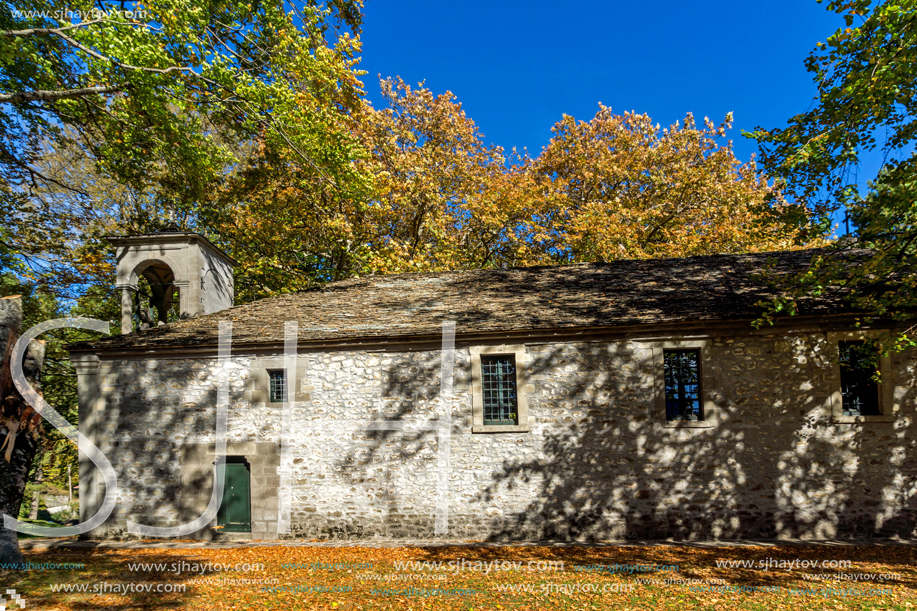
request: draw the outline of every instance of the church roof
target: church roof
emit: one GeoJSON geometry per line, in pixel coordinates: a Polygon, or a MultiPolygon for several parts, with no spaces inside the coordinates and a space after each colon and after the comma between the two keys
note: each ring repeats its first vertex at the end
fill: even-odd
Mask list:
{"type": "MultiPolygon", "coordinates": [[[[439,337],[444,321],[456,321],[456,335],[505,333],[523,331],[557,332],[603,328],[609,329],[671,323],[704,323],[752,320],[762,312],[757,303],[778,295],[759,275],[768,268],[781,275],[805,270],[815,250],[788,252],[619,261],[573,265],[369,276],[336,282],[311,290],[272,297],[156,328],[68,345],[70,351],[94,351],[216,346],[219,321],[233,320],[233,346],[283,344],[285,321],[297,321],[299,342],[410,339],[439,337]]],[[[801,303],[801,313],[811,315],[841,313],[844,309],[839,295],[801,303]]]]}

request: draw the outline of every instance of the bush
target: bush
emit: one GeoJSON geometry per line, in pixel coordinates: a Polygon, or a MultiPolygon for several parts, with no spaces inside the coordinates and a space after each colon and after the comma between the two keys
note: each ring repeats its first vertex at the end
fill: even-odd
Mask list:
{"type": "Polygon", "coordinates": [[[79,519],[79,501],[74,501],[70,504],[68,509],[59,512],[51,515],[51,520],[58,522],[66,522],[75,519],[79,519]]]}

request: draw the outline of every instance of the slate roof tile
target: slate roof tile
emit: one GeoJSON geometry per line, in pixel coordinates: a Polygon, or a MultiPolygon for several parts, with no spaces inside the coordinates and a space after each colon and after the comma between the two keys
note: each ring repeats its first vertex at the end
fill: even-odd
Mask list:
{"type": "MultiPolygon", "coordinates": [[[[299,340],[389,339],[439,335],[443,321],[455,320],[458,333],[561,329],[667,323],[755,319],[761,311],[754,303],[777,295],[758,275],[771,261],[777,274],[795,273],[805,269],[816,250],[771,253],[703,256],[672,259],[625,260],[603,263],[360,277],[333,283],[317,289],[268,298],[192,319],[142,331],[72,344],[71,350],[96,350],[215,345],[220,320],[233,320],[233,345],[284,342],[284,321],[298,320],[299,340]]],[[[824,314],[844,311],[840,297],[802,302],[803,314],[824,314]]]]}

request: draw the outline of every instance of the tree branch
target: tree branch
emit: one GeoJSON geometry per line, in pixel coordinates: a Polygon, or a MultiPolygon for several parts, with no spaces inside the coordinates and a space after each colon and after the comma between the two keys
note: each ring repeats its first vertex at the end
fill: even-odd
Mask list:
{"type": "Polygon", "coordinates": [[[38,28],[19,30],[4,30],[0,31],[0,36],[9,36],[13,37],[18,36],[30,36],[50,33],[55,34],[59,32],[76,28],[83,27],[106,21],[106,19],[98,19],[60,28],[38,28]]]}
{"type": "Polygon", "coordinates": [[[63,32],[68,28],[51,28],[0,32],[0,34],[7,36],[23,36],[37,34],[51,34],[59,37],[72,46],[101,61],[109,62],[125,70],[137,71],[161,74],[167,74],[176,71],[191,74],[213,85],[212,81],[195,72],[191,66],[173,66],[163,69],[131,65],[101,54],[77,41],[63,32]]]}
{"type": "Polygon", "coordinates": [[[64,99],[73,99],[91,95],[117,92],[123,89],[124,85],[111,85],[109,86],[102,86],[81,88],[66,90],[38,90],[27,92],[18,92],[6,94],[0,93],[0,103],[14,103],[40,101],[54,101],[64,99]]]}

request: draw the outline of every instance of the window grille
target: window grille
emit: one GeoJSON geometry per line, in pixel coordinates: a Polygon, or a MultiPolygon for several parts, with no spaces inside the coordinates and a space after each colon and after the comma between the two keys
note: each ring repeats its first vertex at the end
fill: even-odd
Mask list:
{"type": "Polygon", "coordinates": [[[875,365],[868,362],[868,356],[867,352],[870,348],[865,341],[840,341],[839,346],[842,404],[842,414],[846,416],[856,416],[881,415],[878,399],[878,386],[873,378],[876,371],[875,365]]]}
{"type": "Polygon", "coordinates": [[[518,425],[516,374],[515,358],[511,355],[495,356],[489,356],[481,355],[481,362],[483,405],[483,425],[518,425]]]}
{"type": "Polygon", "coordinates": [[[287,398],[285,372],[284,370],[268,370],[270,385],[270,402],[286,402],[287,398]]]}
{"type": "Polygon", "coordinates": [[[695,421],[704,420],[701,403],[700,364],[700,350],[665,350],[664,355],[664,369],[665,391],[666,417],[668,421],[695,421]]]}

